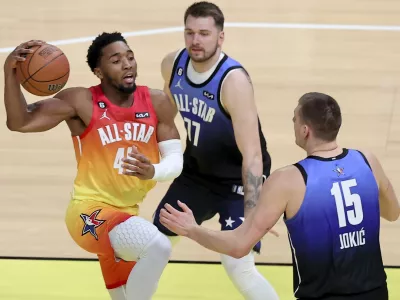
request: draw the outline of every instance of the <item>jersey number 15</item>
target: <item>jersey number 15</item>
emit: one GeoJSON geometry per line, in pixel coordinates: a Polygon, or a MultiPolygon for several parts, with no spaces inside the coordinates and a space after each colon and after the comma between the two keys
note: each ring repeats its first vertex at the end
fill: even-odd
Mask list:
{"type": "Polygon", "coordinates": [[[360,196],[355,193],[351,193],[350,188],[358,185],[355,179],[351,179],[339,182],[334,182],[331,190],[331,194],[335,199],[338,217],[339,227],[341,228],[347,226],[347,222],[354,226],[360,224],[363,220],[363,210],[360,196]],[[353,206],[353,209],[345,210],[345,206],[348,207],[353,206]]]}

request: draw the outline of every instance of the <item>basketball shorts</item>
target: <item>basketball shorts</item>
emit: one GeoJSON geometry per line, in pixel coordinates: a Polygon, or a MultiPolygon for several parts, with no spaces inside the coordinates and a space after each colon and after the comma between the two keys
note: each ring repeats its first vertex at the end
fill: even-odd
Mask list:
{"type": "Polygon", "coordinates": [[[350,295],[332,296],[328,296],[320,298],[300,298],[297,300],[388,300],[389,298],[387,284],[383,286],[370,291],[359,294],[350,295]]]}
{"type": "MultiPolygon", "coordinates": [[[[161,232],[169,236],[177,236],[161,224],[159,218],[160,211],[164,206],[167,203],[179,210],[181,210],[177,203],[177,199],[188,205],[192,211],[198,224],[202,224],[203,222],[212,218],[217,214],[219,215],[219,222],[221,226],[221,230],[233,230],[240,226],[244,220],[244,196],[234,192],[235,188],[230,188],[223,194],[215,192],[205,185],[198,182],[182,174],[172,182],[167,192],[159,204],[153,216],[153,223],[161,232]]],[[[253,249],[260,254],[261,246],[261,242],[258,242],[253,249]]]]}
{"type": "Polygon", "coordinates": [[[110,242],[109,233],[115,226],[123,222],[132,216],[138,214],[138,209],[136,208],[124,211],[115,207],[100,202],[92,201],[85,201],[71,200],[67,209],[65,220],[67,228],[72,238],[78,246],[91,253],[97,254],[100,264],[102,273],[105,283],[107,289],[113,289],[126,284],[129,275],[136,262],[128,262],[121,260],[116,260],[113,249],[110,242]]]}

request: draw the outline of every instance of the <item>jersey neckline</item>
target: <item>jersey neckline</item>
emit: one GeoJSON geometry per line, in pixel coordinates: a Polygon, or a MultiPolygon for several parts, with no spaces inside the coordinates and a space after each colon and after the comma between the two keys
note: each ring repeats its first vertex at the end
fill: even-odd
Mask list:
{"type": "Polygon", "coordinates": [[[105,94],[101,86],[102,85],[98,85],[99,93],[100,98],[108,104],[106,105],[108,105],[115,108],[125,110],[129,110],[133,109],[135,102],[135,98],[139,88],[137,85],[135,91],[131,94],[133,94],[133,100],[131,105],[127,107],[120,106],[114,103],[110,100],[108,98],[105,94]]]}
{"type": "Polygon", "coordinates": [[[312,159],[313,159],[321,161],[333,161],[341,159],[347,156],[348,152],[349,152],[347,148],[342,148],[343,152],[340,154],[336,156],[332,157],[324,157],[316,156],[312,155],[306,157],[312,159]]]}

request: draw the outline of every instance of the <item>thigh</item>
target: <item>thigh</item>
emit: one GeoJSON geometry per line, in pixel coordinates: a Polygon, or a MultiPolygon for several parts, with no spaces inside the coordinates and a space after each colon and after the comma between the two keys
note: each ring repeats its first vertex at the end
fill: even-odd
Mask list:
{"type": "Polygon", "coordinates": [[[108,234],[116,225],[123,222],[133,215],[119,210],[115,208],[99,202],[93,201],[80,201],[72,200],[68,207],[65,220],[68,231],[76,244],[88,252],[100,255],[113,255],[113,249],[112,249],[108,234]]]}
{"type": "Polygon", "coordinates": [[[107,289],[114,289],[126,284],[129,276],[136,262],[133,261],[129,262],[120,259],[116,259],[114,255],[98,255],[101,270],[105,284],[107,289]]]}
{"type": "MultiPolygon", "coordinates": [[[[218,202],[218,206],[219,222],[221,226],[221,230],[234,230],[242,224],[244,220],[244,200],[243,196],[232,193],[223,198],[218,202]]],[[[254,246],[253,250],[260,254],[261,247],[261,243],[260,241],[254,246]]]]}
{"type": "Polygon", "coordinates": [[[181,210],[176,201],[179,200],[187,205],[191,209],[198,224],[200,224],[206,220],[211,219],[216,213],[215,199],[210,196],[211,194],[208,188],[205,187],[193,180],[182,176],[176,178],[173,182],[159,204],[153,216],[153,223],[161,232],[169,236],[175,236],[176,234],[167,229],[159,222],[159,215],[160,211],[164,206],[167,203],[179,210],[181,210]]]}

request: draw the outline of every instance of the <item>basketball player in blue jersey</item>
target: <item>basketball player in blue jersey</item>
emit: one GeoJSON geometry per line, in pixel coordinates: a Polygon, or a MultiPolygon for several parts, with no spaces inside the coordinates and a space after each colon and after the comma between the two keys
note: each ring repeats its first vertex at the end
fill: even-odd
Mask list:
{"type": "MultiPolygon", "coordinates": [[[[238,227],[254,208],[260,193],[263,179],[270,175],[271,161],[259,121],[253,93],[253,87],[248,75],[241,64],[220,50],[224,40],[224,14],[215,4],[207,2],[193,3],[187,10],[184,17],[185,25],[184,35],[186,47],[180,51],[175,51],[167,55],[162,61],[162,74],[165,81],[165,89],[182,117],[186,128],[187,136],[183,170],[180,176],[172,183],[157,209],[154,218],[154,224],[176,244],[177,240],[176,234],[166,229],[159,221],[159,212],[166,202],[175,206],[178,198],[192,207],[197,222],[202,223],[218,214],[222,230],[230,230],[238,227]]],[[[277,294],[266,279],[258,272],[255,266],[253,250],[244,257],[239,260],[223,254],[221,260],[225,270],[236,287],[246,300],[278,300],[277,294]]],[[[261,246],[259,241],[254,247],[254,251],[259,252],[261,246]]]]}
{"type": "Polygon", "coordinates": [[[279,218],[283,215],[287,226],[293,258],[294,292],[295,299],[344,300],[388,300],[386,277],[382,261],[379,238],[380,232],[380,216],[389,221],[396,221],[399,216],[399,203],[392,186],[379,161],[371,152],[341,148],[336,141],[342,119],[339,105],[332,97],[319,93],[309,93],[302,96],[295,110],[293,118],[296,144],[306,151],[307,157],[295,164],[274,171],[264,184],[257,207],[238,229],[227,232],[218,232],[209,230],[197,225],[189,206],[178,202],[182,212],[167,204],[161,212],[160,222],[177,234],[191,238],[209,249],[239,258],[245,255],[253,245],[275,225],[279,218]]]}

